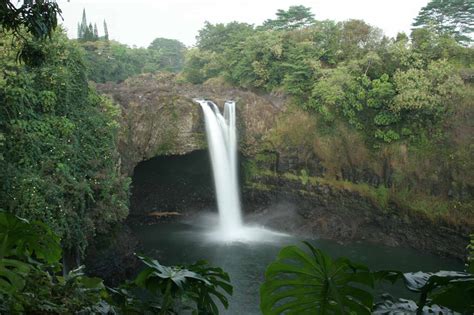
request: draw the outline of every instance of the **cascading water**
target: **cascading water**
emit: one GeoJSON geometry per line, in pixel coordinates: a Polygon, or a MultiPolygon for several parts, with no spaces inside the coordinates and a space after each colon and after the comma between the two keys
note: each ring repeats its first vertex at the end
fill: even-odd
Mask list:
{"type": "Polygon", "coordinates": [[[219,213],[219,226],[217,230],[211,231],[210,235],[212,240],[223,242],[231,242],[235,241],[252,242],[273,241],[278,237],[287,236],[284,234],[275,232],[256,226],[244,226],[242,221],[239,192],[238,169],[237,141],[236,120],[236,104],[232,101],[225,102],[224,109],[224,115],[221,114],[217,105],[210,101],[204,100],[196,100],[201,106],[204,114],[207,139],[211,160],[215,186],[216,196],[219,213]]]}
{"type": "Polygon", "coordinates": [[[236,116],[235,102],[231,101],[225,102],[224,109],[224,115],[221,114],[218,107],[212,102],[203,100],[196,101],[201,105],[205,119],[206,131],[213,172],[219,214],[220,226],[220,233],[224,234],[225,238],[238,238],[242,230],[242,222],[240,204],[238,180],[237,149],[236,116]]]}

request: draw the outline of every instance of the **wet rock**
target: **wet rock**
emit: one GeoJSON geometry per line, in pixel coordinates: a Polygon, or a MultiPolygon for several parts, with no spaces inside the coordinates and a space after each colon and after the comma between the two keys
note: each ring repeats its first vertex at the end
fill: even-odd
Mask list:
{"type": "Polygon", "coordinates": [[[156,156],[181,155],[197,150],[206,148],[204,120],[200,107],[193,99],[200,98],[211,100],[222,106],[226,100],[232,99],[236,101],[241,152],[247,155],[253,155],[260,151],[264,135],[272,127],[283,102],[281,97],[261,96],[251,92],[236,89],[226,86],[214,85],[195,85],[178,82],[173,74],[146,74],[131,78],[122,83],[114,83],[98,84],[97,89],[110,97],[121,106],[122,113],[119,146],[122,162],[122,168],[125,173],[132,174],[134,167],[140,162],[156,156]]]}
{"type": "Polygon", "coordinates": [[[297,180],[292,180],[279,176],[269,178],[260,177],[261,182],[265,184],[266,190],[260,190],[256,189],[244,190],[244,207],[248,212],[265,213],[261,217],[264,223],[270,227],[304,237],[316,237],[330,239],[342,242],[364,240],[390,246],[406,246],[443,256],[465,259],[465,247],[468,242],[469,227],[452,227],[450,223],[439,220],[435,222],[421,214],[406,212],[392,204],[388,210],[379,208],[372,200],[360,195],[356,192],[321,184],[302,187],[301,183],[297,180]],[[278,220],[268,220],[264,218],[278,216],[278,220]],[[295,211],[284,211],[282,205],[295,211]]]}

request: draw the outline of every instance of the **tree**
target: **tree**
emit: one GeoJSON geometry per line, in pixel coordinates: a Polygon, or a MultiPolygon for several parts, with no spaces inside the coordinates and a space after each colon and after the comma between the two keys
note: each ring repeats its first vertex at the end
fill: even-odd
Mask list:
{"type": "Polygon", "coordinates": [[[232,22],[225,24],[219,23],[214,25],[206,21],[204,27],[199,32],[197,38],[197,46],[199,49],[217,52],[220,53],[228,48],[233,49],[241,42],[243,41],[252,34],[254,30],[252,25],[246,23],[232,22]]]}
{"type": "Polygon", "coordinates": [[[159,68],[168,71],[177,72],[181,70],[184,62],[184,53],[186,49],[185,45],[179,41],[174,39],[160,38],[156,38],[148,47],[149,50],[155,53],[153,57],[154,57],[155,61],[159,64],[159,68]]]}
{"type": "Polygon", "coordinates": [[[85,36],[87,32],[87,21],[85,9],[83,9],[82,21],[81,22],[79,25],[78,35],[78,39],[83,39],[85,36]]]}
{"type": "Polygon", "coordinates": [[[182,73],[184,78],[189,82],[195,84],[199,84],[204,82],[208,79],[212,77],[216,77],[221,71],[220,65],[215,61],[218,59],[215,52],[211,52],[197,49],[198,48],[193,48],[186,52],[184,67],[182,73]]]}
{"type": "Polygon", "coordinates": [[[18,42],[20,48],[17,55],[17,61],[22,61],[33,66],[40,64],[47,57],[37,47],[39,41],[43,40],[48,37],[50,38],[57,26],[57,18],[61,11],[56,1],[42,0],[33,0],[17,1],[5,0],[0,2],[0,29],[4,31],[11,31],[14,37],[18,42]]]}
{"type": "Polygon", "coordinates": [[[92,23],[88,23],[87,20],[85,9],[83,9],[82,21],[78,26],[78,38],[79,40],[88,41],[93,41],[98,40],[98,30],[96,24],[92,25],[92,23]]]}
{"type": "Polygon", "coordinates": [[[13,31],[16,36],[22,37],[19,32],[21,27],[25,27],[28,32],[32,34],[34,38],[41,39],[50,36],[56,27],[57,25],[57,15],[61,15],[61,11],[58,5],[55,1],[43,0],[12,1],[8,0],[0,2],[0,26],[5,29],[13,31]]]}
{"type": "Polygon", "coordinates": [[[97,25],[95,23],[93,28],[94,38],[97,39],[99,38],[97,25]]]}
{"type": "Polygon", "coordinates": [[[38,43],[38,50],[45,56],[43,62],[38,66],[23,65],[15,62],[18,46],[11,35],[0,36],[0,70],[3,75],[0,81],[0,97],[2,104],[0,115],[0,128],[3,139],[2,156],[0,163],[0,208],[28,219],[42,221],[60,235],[64,248],[73,252],[84,250],[88,238],[98,231],[105,231],[111,225],[127,217],[128,179],[119,172],[117,141],[119,109],[108,100],[89,88],[83,50],[68,39],[64,33],[54,32],[51,39],[38,43]]]}
{"type": "Polygon", "coordinates": [[[104,38],[105,40],[109,40],[109,36],[107,24],[105,20],[105,18],[103,23],[104,33],[104,38]]]}
{"type": "Polygon", "coordinates": [[[355,59],[360,57],[370,50],[374,50],[380,42],[382,38],[382,31],[379,29],[368,24],[364,20],[350,19],[352,20],[345,21],[341,23],[341,47],[347,59],[355,59]]]}
{"type": "Polygon", "coordinates": [[[314,15],[310,8],[300,5],[295,6],[290,6],[288,10],[279,9],[276,14],[278,18],[274,20],[270,19],[265,21],[262,26],[265,29],[282,30],[295,29],[299,29],[307,27],[315,23],[314,15]]]}
{"type": "Polygon", "coordinates": [[[447,34],[455,38],[460,43],[467,45],[471,43],[473,39],[472,34],[474,31],[474,2],[471,0],[433,0],[420,10],[420,11],[413,24],[412,24],[414,28],[427,28],[432,30],[438,34],[438,35],[447,34]]]}

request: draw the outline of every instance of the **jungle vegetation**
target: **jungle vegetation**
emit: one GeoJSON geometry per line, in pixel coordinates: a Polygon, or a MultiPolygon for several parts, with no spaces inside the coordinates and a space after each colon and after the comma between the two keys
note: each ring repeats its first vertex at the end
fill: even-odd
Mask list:
{"type": "MultiPolygon", "coordinates": [[[[216,306],[209,296],[219,288],[230,294],[229,278],[224,272],[201,263],[169,269],[145,257],[139,258],[147,267],[132,284],[108,291],[99,279],[87,278],[80,269],[60,277],[60,258],[63,251],[83,255],[88,242],[94,235],[125,219],[128,213],[129,178],[121,172],[117,143],[120,108],[95,90],[92,82],[120,82],[140,73],[166,71],[178,73],[179,80],[195,84],[229,84],[243,89],[286,96],[293,105],[276,127],[268,145],[283,147],[305,144],[324,162],[330,180],[340,180],[345,167],[374,172],[385,179],[381,186],[392,195],[391,200],[409,208],[446,216],[460,224],[473,224],[474,166],[474,108],[472,28],[474,9],[471,0],[431,1],[415,19],[412,32],[389,38],[378,28],[360,20],[334,21],[321,19],[302,5],[278,11],[276,16],[257,26],[239,22],[220,24],[207,23],[198,33],[196,47],[187,48],[177,40],[158,38],[147,48],[132,48],[109,39],[109,31],[105,25],[103,37],[85,18],[78,28],[79,38],[71,41],[57,24],[60,10],[55,1],[0,2],[0,210],[0,311],[58,313],[95,310],[133,309],[136,289],[160,296],[145,307],[158,307],[163,314],[179,306],[173,302],[185,292],[197,310],[215,314],[216,306]],[[183,273],[179,280],[170,277],[178,270],[183,273]],[[351,153],[342,156],[340,150],[351,153]]],[[[319,280],[322,266],[344,271],[338,284],[344,293],[343,310],[332,310],[338,291],[315,302],[329,314],[363,309],[374,310],[373,296],[344,287],[348,281],[365,285],[378,276],[365,268],[344,260],[333,263],[322,253],[310,247],[313,256],[303,268],[315,268],[319,280]],[[368,278],[357,276],[362,271],[368,278]]],[[[472,274],[424,275],[414,288],[423,295],[418,304],[407,303],[417,311],[436,303],[462,312],[472,312],[472,303],[456,309],[452,302],[459,292],[472,292],[472,274]]],[[[272,297],[282,265],[272,265],[266,275],[274,283],[263,287],[262,309],[272,313],[279,298],[272,297]]],[[[279,259],[294,258],[297,249],[283,250],[279,259]]],[[[409,276],[394,272],[383,277],[395,281],[409,276]]],[[[219,291],[218,299],[225,306],[227,302],[225,294],[219,291]]],[[[295,295],[307,292],[296,288],[295,295]]]]}

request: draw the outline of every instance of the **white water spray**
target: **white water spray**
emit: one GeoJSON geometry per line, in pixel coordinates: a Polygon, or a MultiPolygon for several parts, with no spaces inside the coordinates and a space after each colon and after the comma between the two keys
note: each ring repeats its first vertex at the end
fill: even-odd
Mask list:
{"type": "Polygon", "coordinates": [[[218,107],[213,102],[202,100],[198,100],[204,113],[208,145],[211,159],[220,221],[220,232],[224,234],[226,238],[238,238],[242,230],[242,222],[240,204],[238,180],[236,118],[235,102],[231,101],[225,102],[224,109],[224,115],[221,114],[218,107]]]}
{"type": "Polygon", "coordinates": [[[221,114],[218,107],[212,102],[205,100],[196,100],[201,105],[204,115],[208,144],[211,160],[214,179],[217,202],[219,213],[219,226],[217,230],[213,231],[209,234],[211,240],[222,242],[232,242],[236,241],[247,242],[252,242],[273,241],[278,237],[287,236],[284,234],[275,232],[256,226],[251,227],[243,225],[241,213],[238,174],[237,136],[236,125],[236,113],[235,102],[231,101],[225,102],[224,109],[224,115],[221,114]]]}

